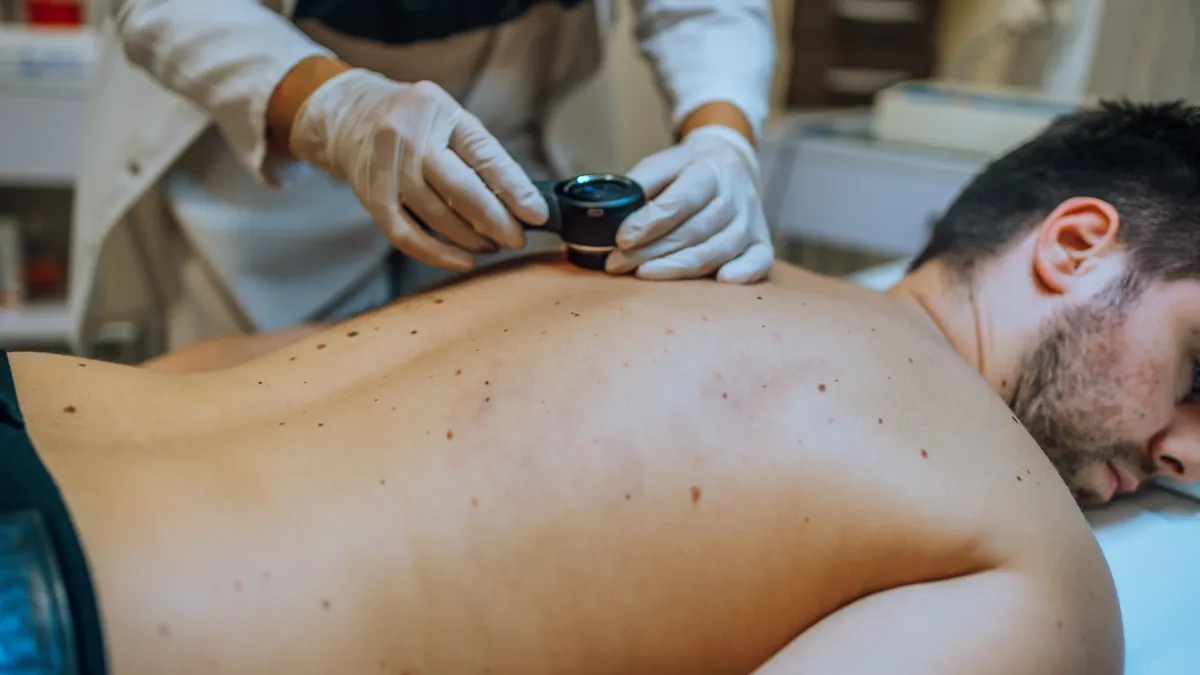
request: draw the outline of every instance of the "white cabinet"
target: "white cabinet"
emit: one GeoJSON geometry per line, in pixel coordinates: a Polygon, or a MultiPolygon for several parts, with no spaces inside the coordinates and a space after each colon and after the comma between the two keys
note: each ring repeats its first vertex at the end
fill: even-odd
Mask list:
{"type": "Polygon", "coordinates": [[[925,243],[932,222],[985,163],[985,157],[878,143],[868,135],[870,113],[866,109],[830,113],[794,114],[770,121],[761,147],[765,211],[775,236],[810,240],[884,256],[904,257],[918,253],[925,243]]]}
{"type": "MultiPolygon", "coordinates": [[[[0,27],[0,187],[15,187],[72,189],[76,178],[86,98],[97,53],[97,37],[91,29],[72,29],[35,31],[12,27],[0,27]]],[[[19,309],[0,309],[0,348],[15,348],[65,343],[71,325],[64,301],[30,303],[19,309]]],[[[12,209],[12,204],[0,204],[0,210],[12,209]]]]}

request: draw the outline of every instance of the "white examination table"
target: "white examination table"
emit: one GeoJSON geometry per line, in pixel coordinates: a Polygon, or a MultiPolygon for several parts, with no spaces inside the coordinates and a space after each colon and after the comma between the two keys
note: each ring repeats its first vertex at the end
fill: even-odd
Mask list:
{"type": "MultiPolygon", "coordinates": [[[[1154,488],[1087,514],[1114,575],[1122,609],[1126,640],[1126,675],[1200,675],[1200,490],[1193,487],[1187,491],[1196,495],[1195,501],[1154,488]]],[[[849,278],[870,288],[886,289],[902,278],[907,259],[865,270],[849,278]]]]}

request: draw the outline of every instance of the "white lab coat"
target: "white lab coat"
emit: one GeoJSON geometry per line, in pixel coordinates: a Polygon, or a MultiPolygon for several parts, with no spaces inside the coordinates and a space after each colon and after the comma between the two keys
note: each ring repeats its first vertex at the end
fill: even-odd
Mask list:
{"type": "MultiPolygon", "coordinates": [[[[114,10],[101,28],[104,40],[87,120],[74,208],[69,303],[75,327],[73,345],[78,351],[88,348],[100,253],[114,230],[212,125],[244,168],[266,185],[288,185],[288,177],[307,165],[277,165],[265,154],[264,114],[273,85],[299,61],[333,51],[313,38],[296,39],[296,27],[288,20],[295,0],[110,0],[114,10]]],[[[767,114],[775,47],[769,0],[633,0],[638,47],[649,60],[668,103],[672,126],[705,102],[724,100],[740,106],[757,133],[767,114]]],[[[381,234],[359,225],[288,233],[292,243],[267,235],[258,245],[269,251],[290,247],[286,267],[275,261],[256,261],[248,239],[230,235],[246,215],[234,211],[226,232],[192,244],[218,271],[234,269],[227,281],[257,330],[278,328],[304,319],[341,296],[380,263],[388,248],[381,234]],[[237,258],[232,267],[221,257],[237,258]],[[315,251],[325,257],[306,260],[315,251]]],[[[551,171],[561,178],[585,171],[613,170],[615,138],[611,118],[597,117],[599,99],[579,96],[601,68],[615,11],[612,0],[595,0],[572,11],[552,63],[542,141],[551,171]]],[[[254,222],[246,221],[239,234],[257,234],[254,222]]],[[[261,215],[270,208],[252,204],[246,211],[261,215]]]]}

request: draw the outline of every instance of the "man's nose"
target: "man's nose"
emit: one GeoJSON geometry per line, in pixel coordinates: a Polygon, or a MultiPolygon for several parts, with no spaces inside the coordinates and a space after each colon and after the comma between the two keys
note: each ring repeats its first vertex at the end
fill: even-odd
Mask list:
{"type": "Polygon", "coordinates": [[[1159,437],[1151,442],[1149,451],[1159,476],[1167,477],[1182,482],[1200,482],[1200,406],[1188,406],[1159,437]]]}

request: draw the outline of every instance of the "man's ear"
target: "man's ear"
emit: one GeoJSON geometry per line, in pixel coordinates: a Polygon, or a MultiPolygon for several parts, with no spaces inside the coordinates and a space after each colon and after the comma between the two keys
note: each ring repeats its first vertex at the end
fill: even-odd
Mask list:
{"type": "Polygon", "coordinates": [[[1115,208],[1104,200],[1086,197],[1068,199],[1058,206],[1039,226],[1034,252],[1034,271],[1038,279],[1047,290],[1054,293],[1066,293],[1080,279],[1116,250],[1119,216],[1115,208]]]}

